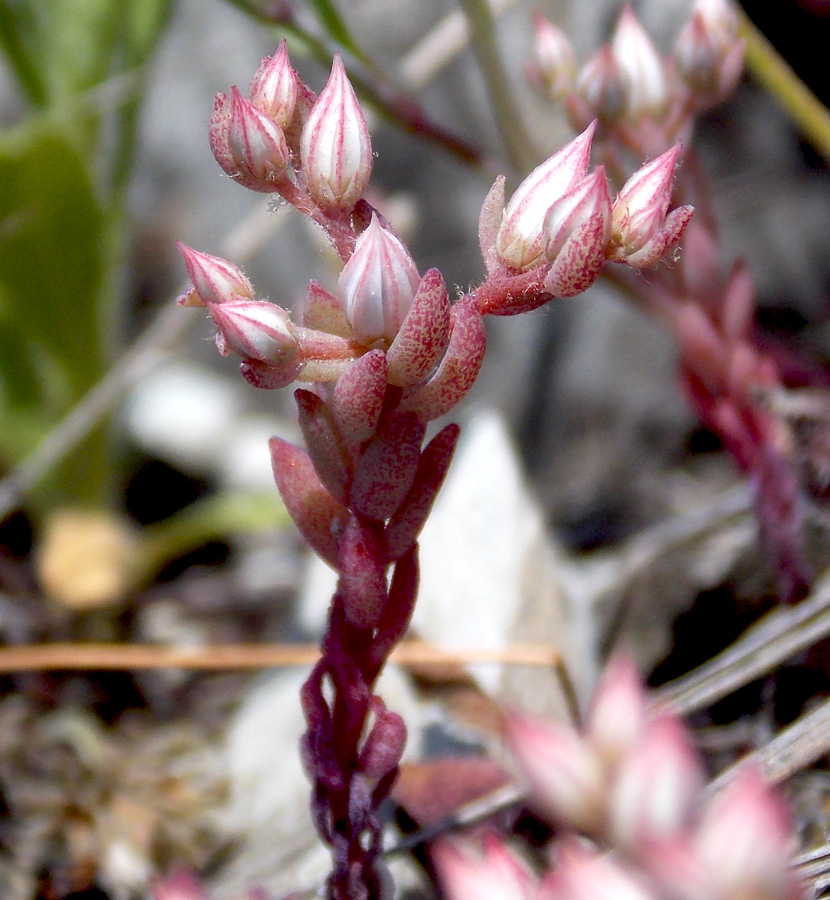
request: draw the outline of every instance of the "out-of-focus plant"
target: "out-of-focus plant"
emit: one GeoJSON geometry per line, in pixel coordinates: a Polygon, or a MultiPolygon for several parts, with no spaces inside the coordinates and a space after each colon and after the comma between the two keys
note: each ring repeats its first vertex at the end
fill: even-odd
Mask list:
{"type": "MultiPolygon", "coordinates": [[[[115,357],[122,300],[119,280],[125,255],[125,198],[136,147],[136,126],[147,66],[171,8],[170,0],[64,0],[54,3],[1,1],[0,6],[0,47],[17,90],[12,121],[0,131],[0,449],[0,462],[8,468],[33,451],[55,423],[102,378],[115,357]]],[[[108,502],[115,465],[106,425],[97,426],[32,498],[40,510],[60,504],[100,507],[108,502]]]]}
{"type": "MultiPolygon", "coordinates": [[[[720,258],[711,186],[692,146],[696,117],[728,97],[740,77],[745,46],[739,12],[726,0],[697,0],[668,57],[662,57],[628,5],[624,7],[612,38],[578,68],[567,36],[540,15],[535,20],[535,61],[527,68],[532,83],[551,100],[563,104],[575,129],[598,117],[600,123],[595,144],[612,181],[623,182],[641,156],[668,152],[673,145],[686,164],[679,167],[673,194],[698,210],[674,265],[655,267],[646,281],[622,269],[614,273],[637,304],[669,326],[680,348],[680,382],[698,416],[720,438],[753,486],[762,544],[784,602],[802,598],[812,577],[804,550],[804,526],[811,506],[819,499],[815,482],[804,475],[803,459],[812,452],[780,411],[789,405],[787,391],[809,387],[826,393],[827,376],[820,369],[794,366],[786,355],[761,347],[754,330],[755,285],[751,271],[740,261],[725,265],[720,258]]],[[[623,199],[615,213],[614,224],[626,221],[634,236],[649,220],[629,209],[623,199]]],[[[648,243],[638,253],[650,255],[648,243]]],[[[625,239],[620,245],[632,252],[625,239]]]]}
{"type": "Polygon", "coordinates": [[[794,871],[795,828],[783,800],[753,767],[744,767],[716,796],[707,791],[704,769],[686,725],[669,710],[652,708],[630,658],[612,659],[602,676],[582,731],[511,713],[506,719],[505,738],[532,807],[560,831],[550,850],[548,866],[539,878],[503,842],[493,835],[480,855],[443,840],[432,851],[449,900],[470,900],[493,897],[550,900],[625,897],[634,900],[732,900],[754,897],[766,900],[799,900],[806,892],[794,871]]]}

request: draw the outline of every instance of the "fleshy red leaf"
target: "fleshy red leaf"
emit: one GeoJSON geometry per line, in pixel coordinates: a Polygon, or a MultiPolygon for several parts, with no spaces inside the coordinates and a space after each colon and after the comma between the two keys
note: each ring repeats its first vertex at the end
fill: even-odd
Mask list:
{"type": "Polygon", "coordinates": [[[357,628],[368,629],[376,627],[386,601],[385,564],[381,541],[375,529],[359,516],[351,515],[339,542],[338,563],[337,567],[339,572],[338,591],[343,604],[343,610],[348,621],[357,628]]]}
{"type": "Polygon", "coordinates": [[[416,540],[428,517],[450,465],[460,431],[459,425],[450,424],[437,434],[421,453],[413,484],[400,506],[391,517],[385,530],[385,542],[387,554],[390,559],[397,559],[407,552],[416,540]]]}
{"type": "Polygon", "coordinates": [[[382,350],[373,350],[358,359],[350,365],[337,382],[333,391],[331,407],[334,418],[345,437],[349,440],[360,443],[374,435],[382,409],[387,385],[387,360],[382,350]]]}
{"type": "Polygon", "coordinates": [[[302,449],[279,438],[271,438],[269,445],[275,482],[288,511],[303,536],[317,554],[330,565],[336,568],[337,560],[338,536],[345,526],[349,514],[347,509],[335,500],[322,484],[307,453],[302,449]]]}
{"type": "Polygon", "coordinates": [[[347,505],[351,483],[354,473],[354,463],[336,424],[330,408],[316,393],[303,389],[298,389],[294,394],[298,409],[298,421],[306,442],[308,454],[321,481],[337,501],[347,505]]]}
{"type": "Polygon", "coordinates": [[[437,269],[430,269],[422,278],[411,307],[386,355],[389,371],[389,383],[404,387],[412,387],[426,377],[439,362],[449,341],[451,324],[449,296],[443,278],[437,269]]]}
{"type": "Polygon", "coordinates": [[[403,404],[402,408],[415,413],[425,422],[438,418],[453,409],[471,388],[477,377],[483,362],[486,346],[486,334],[483,320],[478,308],[473,302],[463,301],[452,308],[453,329],[445,355],[435,373],[423,387],[403,404]]]}
{"type": "Polygon", "coordinates": [[[425,426],[416,414],[396,412],[387,420],[373,440],[367,446],[357,464],[351,492],[351,507],[371,519],[385,519],[394,513],[408,492],[415,477],[425,426]]]}

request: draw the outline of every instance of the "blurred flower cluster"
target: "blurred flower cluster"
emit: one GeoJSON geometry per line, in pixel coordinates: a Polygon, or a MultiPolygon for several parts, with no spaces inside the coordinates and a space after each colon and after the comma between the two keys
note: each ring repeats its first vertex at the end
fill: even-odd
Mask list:
{"type": "Polygon", "coordinates": [[[618,656],[605,669],[582,731],[512,713],[506,721],[506,742],[527,789],[528,804],[560,830],[550,854],[550,868],[537,878],[505,843],[491,836],[480,854],[446,840],[435,846],[435,860],[450,900],[498,897],[519,900],[581,900],[585,898],[630,898],[634,900],[797,900],[805,894],[792,869],[796,837],[785,805],[754,768],[744,767],[717,795],[707,791],[704,771],[686,726],[671,710],[651,708],[632,661],[618,656]]]}

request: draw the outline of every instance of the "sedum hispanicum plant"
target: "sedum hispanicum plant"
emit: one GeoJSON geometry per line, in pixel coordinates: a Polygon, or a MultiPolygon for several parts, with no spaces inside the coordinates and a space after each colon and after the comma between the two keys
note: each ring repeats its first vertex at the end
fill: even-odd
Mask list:
{"type": "MultiPolygon", "coordinates": [[[[485,316],[514,316],[586,290],[603,272],[635,285],[640,297],[675,328],[683,355],[682,374],[697,409],[719,428],[741,464],[758,478],[761,511],[790,489],[766,438],[769,416],[755,401],[752,384],[775,384],[775,373],[747,341],[752,292],[743,268],[721,277],[708,224],[693,217],[693,190],[676,176],[691,139],[695,116],[727,95],[740,75],[742,47],[727,0],[699,0],[669,59],[661,59],[628,6],[611,41],[578,71],[570,44],[550,23],[537,18],[535,83],[566,106],[578,135],[529,173],[509,198],[499,176],[483,201],[478,234],[486,275],[481,284],[451,297],[441,271],[421,269],[389,221],[365,199],[374,160],[367,122],[339,55],[319,96],[293,70],[285,42],[259,66],[246,95],[237,88],[217,96],[208,134],[216,162],[240,186],[277,197],[320,226],[342,266],[333,290],[311,280],[298,310],[264,301],[236,263],[179,244],[192,283],[178,303],[207,309],[216,326],[218,351],[240,357],[240,373],[255,388],[276,390],[293,384],[303,448],[273,437],[270,447],[276,484],[288,511],[309,545],[339,575],[318,660],[301,692],[307,727],[300,750],[312,785],[312,818],[333,859],[326,894],[334,900],[390,896],[381,856],[379,808],[394,784],[406,736],[404,721],[373,692],[380,670],[407,629],[418,590],[418,538],[450,465],[460,429],[448,423],[425,443],[428,424],[451,413],[476,382],[486,350],[485,316]],[[684,232],[689,240],[680,264],[650,270],[647,286],[637,273],[674,253],[684,232]]],[[[586,897],[598,880],[631,895],[658,896],[634,884],[626,867],[646,863],[656,890],[673,896],[666,854],[651,856],[651,839],[667,820],[677,833],[697,816],[702,779],[680,722],[668,715],[650,719],[629,670],[610,668],[587,739],[573,734],[534,738],[534,726],[512,722],[515,749],[557,820],[625,848],[625,862],[599,855],[599,844],[563,846],[553,895],[586,897]],[[647,786],[653,770],[662,777],[655,796],[647,786]],[[609,778],[622,799],[609,809],[609,778]]],[[[689,867],[717,853],[718,833],[742,805],[779,821],[761,780],[749,775],[730,795],[725,814],[702,810],[692,838],[698,856],[679,844],[671,852],[689,867]]],[[[449,853],[444,864],[452,897],[494,896],[490,875],[461,875],[471,864],[449,853]]],[[[539,896],[498,847],[485,858],[485,871],[500,869],[506,896],[539,896]]],[[[782,575],[793,592],[803,582],[793,543],[778,533],[770,537],[782,575]]],[[[730,892],[706,888],[700,897],[754,897],[752,871],[730,892]]],[[[795,896],[783,875],[764,895],[773,900],[795,896]]],[[[776,842],[770,870],[786,869],[786,852],[776,842]]]]}

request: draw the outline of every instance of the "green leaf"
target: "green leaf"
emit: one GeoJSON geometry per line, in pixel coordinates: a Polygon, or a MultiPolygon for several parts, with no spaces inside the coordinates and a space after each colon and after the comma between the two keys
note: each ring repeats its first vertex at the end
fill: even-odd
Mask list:
{"type": "Polygon", "coordinates": [[[350,53],[357,59],[364,63],[368,60],[354,39],[345,21],[340,14],[334,3],[329,0],[310,0],[310,5],[315,9],[320,24],[332,40],[350,53]]]}
{"type": "Polygon", "coordinates": [[[0,44],[22,88],[33,105],[42,107],[46,102],[46,89],[35,52],[36,48],[36,29],[32,9],[28,3],[12,3],[7,0],[0,0],[0,44]]]}
{"type": "Polygon", "coordinates": [[[100,323],[104,274],[104,219],[85,165],[72,141],[55,126],[40,118],[36,123],[0,137],[0,307],[0,452],[8,462],[18,461],[101,376],[105,364],[100,323]]]}
{"type": "Polygon", "coordinates": [[[123,41],[125,49],[125,57],[129,65],[143,65],[154,48],[160,34],[169,17],[172,6],[171,0],[132,0],[128,3],[116,0],[123,21],[122,26],[123,41]]]}

